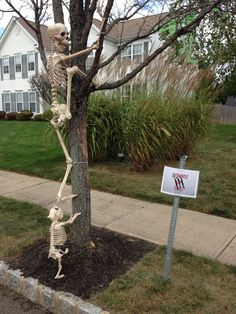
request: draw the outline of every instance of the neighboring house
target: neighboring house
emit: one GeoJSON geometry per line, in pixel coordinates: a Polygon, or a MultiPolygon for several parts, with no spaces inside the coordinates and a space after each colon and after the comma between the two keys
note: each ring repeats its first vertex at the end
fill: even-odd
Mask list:
{"type": "MultiPolygon", "coordinates": [[[[32,90],[29,81],[30,77],[38,75],[42,71],[43,65],[38,50],[38,45],[36,36],[32,29],[20,18],[12,17],[1,37],[0,42],[0,110],[8,111],[14,111],[18,112],[22,110],[30,110],[34,113],[39,113],[43,111],[43,103],[39,96],[38,91],[32,90]]],[[[144,18],[134,19],[118,23],[106,37],[104,43],[103,56],[105,59],[111,56],[116,50],[117,46],[135,37],[139,31],[143,35],[156,24],[161,15],[154,15],[144,18]]],[[[147,38],[135,41],[122,53],[119,59],[121,63],[140,63],[143,59],[150,51],[160,45],[159,34],[153,34],[147,38]]],[[[95,19],[89,35],[88,45],[91,45],[97,38],[102,21],[95,19]]],[[[50,41],[46,31],[48,26],[42,25],[41,28],[46,55],[50,53],[50,41]]],[[[88,56],[86,65],[88,69],[92,62],[94,55],[94,51],[88,56]]],[[[127,89],[131,91],[132,86],[127,89]]]]}
{"type": "MultiPolygon", "coordinates": [[[[35,34],[27,24],[21,18],[12,17],[3,34],[0,40],[0,110],[8,111],[13,111],[30,110],[34,113],[42,112],[42,108],[38,92],[31,89],[29,82],[30,77],[35,75],[37,76],[42,67],[42,64],[37,47],[38,46],[35,34]]],[[[46,33],[46,26],[41,26],[42,28],[43,38],[45,49],[49,51],[50,41],[46,33]]]]}

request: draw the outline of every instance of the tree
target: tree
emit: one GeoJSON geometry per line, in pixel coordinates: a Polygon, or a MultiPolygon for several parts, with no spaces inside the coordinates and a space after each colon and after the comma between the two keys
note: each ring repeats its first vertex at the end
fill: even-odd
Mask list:
{"type": "MultiPolygon", "coordinates": [[[[224,81],[225,77],[231,74],[234,69],[236,60],[235,50],[236,36],[236,0],[230,1],[223,1],[207,15],[207,17],[201,21],[198,27],[184,40],[180,39],[175,44],[175,55],[177,58],[182,47],[187,41],[190,42],[190,46],[184,51],[191,54],[191,58],[197,62],[200,68],[205,68],[210,67],[216,72],[216,81],[224,81]]],[[[196,6],[196,1],[188,0],[179,0],[172,3],[171,8],[180,10],[184,8],[184,6],[192,6],[193,10],[194,6],[196,11],[192,10],[192,15],[189,13],[187,17],[191,19],[197,14],[198,10],[196,6]]],[[[175,23],[183,23],[185,19],[178,19],[175,23]]],[[[197,2],[201,5],[209,1],[204,0],[197,2]]]]}
{"type": "MultiPolygon", "coordinates": [[[[74,77],[72,86],[71,107],[72,118],[69,121],[69,142],[70,154],[74,162],[71,174],[72,193],[77,195],[72,202],[72,209],[73,213],[80,211],[82,215],[75,223],[73,231],[73,241],[79,245],[86,246],[91,243],[90,235],[91,213],[90,190],[88,172],[87,124],[87,109],[89,96],[92,92],[106,90],[110,90],[121,86],[133,78],[159,55],[172,45],[181,37],[194,31],[199,25],[202,20],[206,19],[209,14],[223,3],[228,3],[228,0],[198,1],[171,1],[175,4],[182,4],[179,6],[171,6],[169,13],[161,14],[151,26],[148,22],[148,17],[150,9],[154,10],[154,6],[163,8],[170,2],[165,0],[155,1],[141,0],[127,1],[125,6],[118,11],[113,9],[115,8],[114,0],[101,1],[93,0],[69,0],[69,6],[71,33],[71,53],[75,53],[79,50],[84,50],[87,46],[88,38],[93,21],[94,15],[97,9],[102,15],[102,20],[99,39],[99,48],[96,50],[94,59],[91,67],[87,72],[87,79],[78,76],[74,77]],[[194,12],[194,18],[184,24],[179,23],[174,32],[165,38],[160,46],[147,55],[143,61],[122,77],[109,82],[104,82],[95,86],[93,80],[98,71],[108,66],[120,55],[123,50],[136,40],[146,38],[162,29],[171,22],[185,17],[194,12]],[[105,35],[109,35],[110,31],[120,23],[129,20],[138,13],[145,14],[144,24],[137,29],[136,35],[132,38],[123,42],[122,37],[123,31],[122,26],[120,32],[120,44],[117,49],[108,59],[102,60],[102,54],[105,35]]],[[[45,58],[41,39],[39,23],[41,22],[48,6],[52,3],[55,21],[59,22],[63,22],[62,5],[67,5],[63,1],[29,0],[24,2],[34,10],[35,22],[34,29],[39,40],[41,57],[44,62],[45,58]]],[[[71,65],[77,65],[84,71],[86,71],[85,63],[86,57],[72,60],[71,65]]],[[[5,0],[9,7],[26,21],[20,9],[15,7],[10,0],[5,0]]]]}

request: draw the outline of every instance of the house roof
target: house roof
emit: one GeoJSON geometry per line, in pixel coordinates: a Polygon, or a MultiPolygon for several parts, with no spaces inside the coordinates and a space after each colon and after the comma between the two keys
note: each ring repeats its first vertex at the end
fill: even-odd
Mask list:
{"type": "MultiPolygon", "coordinates": [[[[137,36],[137,33],[140,32],[139,34],[140,36],[148,34],[149,31],[153,29],[158,22],[165,17],[167,13],[163,13],[161,14],[157,14],[129,20],[118,22],[112,29],[107,36],[116,41],[120,41],[121,40],[123,41],[131,39],[137,36]]],[[[99,19],[94,19],[93,21],[95,26],[99,29],[100,29],[101,25],[101,21],[97,20],[99,19]]]]}
{"type": "MultiPolygon", "coordinates": [[[[51,46],[51,41],[47,33],[47,28],[49,28],[45,25],[42,25],[41,23],[40,28],[44,47],[49,50],[51,46]]],[[[37,43],[37,38],[35,33],[23,19],[19,17],[16,18],[16,19],[26,30],[35,40],[37,43]]],[[[35,23],[31,21],[27,21],[34,27],[35,27],[35,23]]]]}
{"type": "MultiPolygon", "coordinates": [[[[35,32],[29,26],[22,18],[13,16],[9,22],[7,26],[1,36],[0,41],[0,46],[1,46],[7,37],[13,26],[16,22],[22,26],[23,28],[37,45],[37,38],[35,32]]],[[[41,24],[40,27],[41,30],[43,43],[45,48],[49,50],[50,50],[51,42],[46,30],[47,30],[47,26],[41,24]]],[[[31,21],[27,21],[33,26],[35,26],[35,23],[31,21]]]]}
{"type": "MultiPolygon", "coordinates": [[[[123,21],[117,23],[108,34],[106,37],[116,42],[121,41],[119,40],[125,41],[134,38],[138,32],[140,36],[147,34],[161,19],[165,17],[167,13],[163,13],[144,17],[123,21]]],[[[31,28],[22,18],[18,17],[13,17],[6,28],[1,38],[1,42],[7,34],[12,25],[14,20],[18,22],[35,41],[37,44],[37,38],[35,32],[31,28]]],[[[40,26],[44,47],[49,50],[51,46],[51,41],[47,33],[47,26],[42,24],[40,26]]],[[[93,25],[99,30],[102,22],[97,19],[93,19],[93,25]]],[[[27,21],[33,26],[35,26],[35,23],[31,21],[27,21]]]]}

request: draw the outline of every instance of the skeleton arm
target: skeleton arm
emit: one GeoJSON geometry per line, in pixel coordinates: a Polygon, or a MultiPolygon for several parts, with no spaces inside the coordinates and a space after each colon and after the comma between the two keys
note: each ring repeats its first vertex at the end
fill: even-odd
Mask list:
{"type": "Polygon", "coordinates": [[[76,52],[76,53],[68,55],[64,55],[60,57],[61,59],[59,60],[63,61],[66,61],[76,57],[79,57],[89,53],[90,52],[94,49],[98,49],[98,45],[97,44],[93,44],[92,46],[84,50],[76,52]]]}
{"type": "Polygon", "coordinates": [[[80,212],[78,213],[77,213],[70,217],[67,221],[63,222],[61,222],[57,225],[64,226],[68,224],[72,224],[76,218],[80,215],[81,215],[81,212],[80,212]]]}

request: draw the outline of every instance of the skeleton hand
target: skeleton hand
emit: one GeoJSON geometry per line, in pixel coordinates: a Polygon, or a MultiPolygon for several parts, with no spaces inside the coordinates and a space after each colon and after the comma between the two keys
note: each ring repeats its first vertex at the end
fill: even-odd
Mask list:
{"type": "Polygon", "coordinates": [[[91,48],[95,49],[99,49],[99,41],[98,40],[96,41],[92,44],[91,48]]]}
{"type": "Polygon", "coordinates": [[[80,215],[81,215],[81,212],[80,212],[78,213],[77,213],[70,217],[70,220],[69,218],[68,223],[72,224],[76,218],[80,215]]]}

